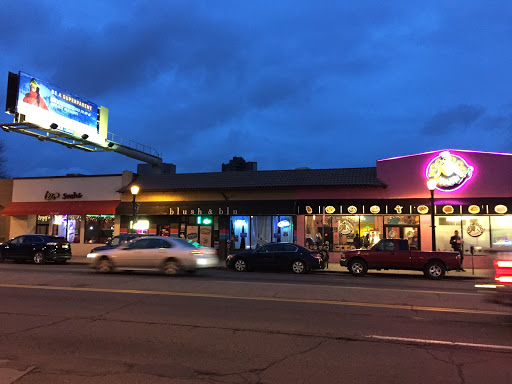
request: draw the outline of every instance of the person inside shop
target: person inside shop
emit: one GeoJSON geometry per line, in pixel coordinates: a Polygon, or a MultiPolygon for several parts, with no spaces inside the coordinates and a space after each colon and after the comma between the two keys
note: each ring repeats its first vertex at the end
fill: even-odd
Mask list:
{"type": "Polygon", "coordinates": [[[46,110],[48,110],[48,108],[43,98],[41,97],[40,92],[40,87],[36,80],[33,77],[30,82],[30,92],[26,93],[23,99],[23,102],[33,105],[37,106],[46,110]]]}
{"type": "Polygon", "coordinates": [[[362,245],[362,241],[361,237],[360,237],[358,232],[356,232],[356,234],[354,238],[353,244],[355,248],[356,249],[360,249],[362,245]]]}
{"type": "Polygon", "coordinates": [[[461,271],[466,272],[463,268],[464,251],[463,250],[463,240],[460,238],[459,233],[456,229],[454,232],[454,237],[453,235],[450,239],[450,244],[453,250],[457,252],[459,252],[461,258],[460,267],[457,271],[461,271]]]}
{"type": "Polygon", "coordinates": [[[315,242],[317,249],[321,249],[321,248],[323,244],[322,237],[320,233],[317,233],[316,236],[316,240],[315,242]]]}
{"type": "Polygon", "coordinates": [[[363,241],[364,248],[369,248],[370,246],[370,240],[369,233],[368,233],[364,236],[363,241]]]}

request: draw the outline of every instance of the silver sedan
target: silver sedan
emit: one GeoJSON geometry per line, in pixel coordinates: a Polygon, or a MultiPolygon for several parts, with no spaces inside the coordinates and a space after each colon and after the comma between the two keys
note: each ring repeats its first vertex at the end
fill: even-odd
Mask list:
{"type": "Polygon", "coordinates": [[[100,250],[91,253],[87,255],[87,259],[92,267],[99,272],[107,273],[116,270],[160,270],[167,274],[172,275],[184,271],[193,272],[200,268],[216,267],[219,263],[216,250],[212,248],[200,247],[195,244],[179,238],[150,236],[137,239],[128,244],[112,249],[100,250]]]}

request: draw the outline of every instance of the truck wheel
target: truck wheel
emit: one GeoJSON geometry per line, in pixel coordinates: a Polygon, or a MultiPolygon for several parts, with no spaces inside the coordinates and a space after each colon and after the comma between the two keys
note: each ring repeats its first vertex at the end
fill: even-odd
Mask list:
{"type": "Polygon", "coordinates": [[[436,280],[442,279],[445,275],[446,271],[446,268],[442,262],[438,261],[430,261],[426,266],[424,270],[424,274],[427,278],[431,279],[436,280]]]}
{"type": "Polygon", "coordinates": [[[366,273],[368,268],[367,264],[363,259],[357,258],[358,259],[351,260],[348,265],[348,269],[350,273],[354,276],[364,276],[366,273]]]}

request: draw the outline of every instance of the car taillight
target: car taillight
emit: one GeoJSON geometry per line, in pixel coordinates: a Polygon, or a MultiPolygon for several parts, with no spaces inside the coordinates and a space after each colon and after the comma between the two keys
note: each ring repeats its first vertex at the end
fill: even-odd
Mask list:
{"type": "Polygon", "coordinates": [[[494,260],[493,264],[495,268],[495,281],[501,283],[508,284],[512,284],[512,260],[494,260]]]}
{"type": "Polygon", "coordinates": [[[199,249],[195,249],[190,252],[193,254],[198,255],[202,255],[203,253],[203,251],[199,249]]]}

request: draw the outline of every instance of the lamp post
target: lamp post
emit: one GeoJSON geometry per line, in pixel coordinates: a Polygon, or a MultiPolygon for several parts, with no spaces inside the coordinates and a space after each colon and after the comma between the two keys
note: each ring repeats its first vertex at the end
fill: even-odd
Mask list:
{"type": "Polygon", "coordinates": [[[137,217],[137,213],[136,196],[138,193],[140,188],[136,185],[132,185],[130,189],[133,197],[132,204],[132,225],[131,232],[135,234],[135,225],[137,217]]]}
{"type": "Polygon", "coordinates": [[[435,209],[434,200],[434,192],[437,185],[437,180],[433,178],[432,178],[427,181],[428,190],[429,188],[430,192],[431,217],[432,239],[432,251],[436,251],[435,225],[435,216],[434,207],[435,209]]]}

